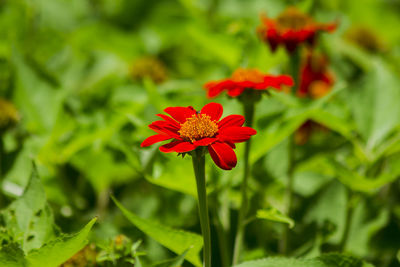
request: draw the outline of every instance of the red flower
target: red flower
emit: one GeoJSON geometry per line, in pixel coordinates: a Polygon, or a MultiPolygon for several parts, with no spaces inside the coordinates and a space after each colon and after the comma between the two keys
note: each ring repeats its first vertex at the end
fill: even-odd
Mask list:
{"type": "Polygon", "coordinates": [[[300,82],[298,92],[297,91],[298,96],[303,97],[308,96],[314,99],[322,97],[328,93],[331,89],[334,82],[333,75],[327,70],[328,60],[324,55],[313,53],[310,52],[307,56],[304,64],[301,69],[300,78],[300,82]]]}
{"type": "Polygon", "coordinates": [[[293,86],[293,80],[290,76],[286,75],[275,76],[262,74],[259,70],[253,69],[243,69],[239,68],[232,74],[231,78],[226,79],[218,81],[213,81],[206,83],[204,87],[208,91],[207,94],[209,98],[219,95],[222,91],[226,90],[228,95],[232,97],[236,97],[242,94],[246,89],[261,90],[265,90],[270,87],[273,87],[280,90],[282,85],[293,86]]]}
{"type": "Polygon", "coordinates": [[[237,160],[233,148],[235,148],[235,143],[239,143],[248,140],[251,136],[256,134],[255,130],[249,127],[242,127],[245,121],[244,117],[240,115],[230,115],[220,120],[223,112],[223,106],[217,103],[209,103],[202,108],[201,111],[197,111],[191,107],[170,107],[163,110],[172,117],[162,114],[158,114],[163,120],[156,121],[149,125],[149,128],[158,133],[149,137],[142,142],[141,146],[146,147],[158,142],[173,139],[173,141],[160,147],[160,151],[167,153],[171,152],[184,153],[192,151],[199,147],[207,147],[210,154],[214,162],[221,168],[225,170],[230,170],[236,166],[237,160]]]}
{"type": "Polygon", "coordinates": [[[337,25],[336,23],[332,23],[326,24],[314,22],[312,18],[304,14],[294,7],[289,7],[275,19],[271,19],[262,14],[261,18],[262,24],[257,30],[259,35],[262,40],[268,43],[272,51],[275,51],[279,45],[284,46],[288,52],[292,52],[296,49],[298,45],[304,43],[313,44],[317,33],[323,31],[331,32],[335,30],[337,25]]]}
{"type": "MultiPolygon", "coordinates": [[[[333,85],[334,81],[333,75],[327,70],[328,60],[325,55],[314,53],[309,52],[306,57],[305,62],[301,69],[300,78],[300,84],[297,93],[299,97],[309,97],[312,99],[316,99],[322,97],[328,93],[331,89],[333,85]]],[[[320,130],[326,131],[328,129],[326,127],[318,123],[311,120],[308,120],[300,126],[295,133],[295,143],[299,145],[304,145],[315,131],[320,130]]]]}

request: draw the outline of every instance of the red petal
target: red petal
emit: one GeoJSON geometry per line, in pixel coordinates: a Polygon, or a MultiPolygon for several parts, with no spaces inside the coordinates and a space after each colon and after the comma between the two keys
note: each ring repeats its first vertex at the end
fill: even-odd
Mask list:
{"type": "Polygon", "coordinates": [[[157,114],[157,116],[161,117],[163,119],[168,122],[169,122],[173,125],[179,128],[180,128],[180,124],[175,120],[170,117],[163,114],[157,114]]]}
{"type": "Polygon", "coordinates": [[[222,169],[226,170],[230,170],[234,167],[236,166],[237,160],[235,153],[231,147],[227,144],[225,143],[217,142],[207,147],[212,158],[216,165],[222,169]]]}
{"type": "Polygon", "coordinates": [[[226,140],[234,143],[243,142],[247,140],[253,135],[257,134],[256,130],[253,129],[249,127],[240,127],[235,126],[231,127],[227,127],[222,129],[220,129],[218,138],[222,141],[226,140]]]}
{"type": "Polygon", "coordinates": [[[281,89],[281,86],[284,85],[289,86],[293,86],[294,82],[292,78],[290,76],[286,75],[274,76],[266,75],[264,78],[264,88],[269,87],[273,87],[277,89],[281,89]]]}
{"type": "Polygon", "coordinates": [[[240,95],[245,89],[244,87],[236,87],[228,90],[228,95],[232,97],[236,97],[240,95]]]}
{"type": "Polygon", "coordinates": [[[193,143],[196,147],[199,146],[205,146],[209,145],[217,140],[217,138],[203,138],[203,139],[196,141],[193,143]]]}
{"type": "Polygon", "coordinates": [[[221,120],[218,124],[219,129],[222,129],[226,127],[237,126],[241,126],[244,124],[245,120],[244,116],[240,115],[229,115],[221,120]]]}
{"type": "Polygon", "coordinates": [[[222,91],[227,90],[228,90],[233,87],[237,84],[233,81],[229,79],[225,79],[227,80],[215,81],[209,82],[204,85],[204,87],[207,91],[208,90],[207,96],[211,98],[216,96],[219,95],[222,91]]]}
{"type": "Polygon", "coordinates": [[[196,111],[191,107],[169,107],[164,110],[164,111],[170,115],[173,118],[180,123],[184,123],[186,120],[186,119],[190,117],[194,114],[196,114],[196,111]]]}
{"type": "Polygon", "coordinates": [[[149,125],[149,128],[158,133],[161,134],[170,136],[174,138],[180,139],[180,135],[178,134],[178,130],[180,130],[170,123],[165,121],[155,121],[149,125]]]}
{"type": "Polygon", "coordinates": [[[186,142],[179,140],[175,141],[173,141],[169,143],[164,145],[159,148],[161,152],[169,153],[170,152],[175,152],[182,153],[191,151],[195,149],[196,147],[196,146],[189,142],[186,142]]]}
{"type": "Polygon", "coordinates": [[[221,104],[212,102],[205,105],[201,110],[201,114],[205,114],[211,117],[211,120],[216,120],[218,121],[221,117],[223,112],[223,108],[221,104]]]}
{"type": "Polygon", "coordinates": [[[154,135],[147,138],[142,142],[141,147],[146,147],[158,142],[164,141],[172,138],[172,137],[161,134],[156,134],[158,135],[154,135]]]}

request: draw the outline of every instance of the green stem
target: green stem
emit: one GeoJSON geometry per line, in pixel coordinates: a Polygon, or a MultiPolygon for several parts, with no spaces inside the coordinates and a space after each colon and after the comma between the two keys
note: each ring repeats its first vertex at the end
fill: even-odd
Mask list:
{"type": "Polygon", "coordinates": [[[355,198],[354,193],[350,190],[352,189],[348,189],[348,196],[347,207],[346,216],[345,227],[343,235],[339,245],[339,251],[344,252],[350,232],[354,210],[355,202],[354,204],[355,198]]]}
{"type": "Polygon", "coordinates": [[[292,94],[294,94],[295,96],[298,86],[299,88],[299,84],[300,60],[300,52],[298,47],[290,56],[290,63],[289,70],[292,77],[294,81],[294,85],[292,88],[292,94]]]}
{"type": "MultiPolygon", "coordinates": [[[[248,182],[250,171],[249,157],[251,145],[251,138],[245,143],[244,160],[244,168],[243,179],[241,187],[241,207],[239,211],[237,230],[234,247],[233,261],[232,259],[233,266],[237,264],[239,260],[244,236],[245,220],[247,214],[248,206],[248,197],[247,192],[248,182]]],[[[246,121],[246,126],[251,127],[253,123],[255,105],[254,101],[250,103],[244,103],[244,110],[246,121]]]]}
{"type": "MultiPolygon", "coordinates": [[[[286,208],[286,213],[288,217],[292,217],[291,216],[293,193],[293,178],[294,174],[295,158],[294,151],[295,153],[295,147],[294,140],[293,136],[289,136],[289,162],[287,178],[288,179],[287,183],[287,187],[285,192],[286,208]]],[[[281,240],[280,245],[280,252],[283,254],[287,254],[288,249],[289,245],[289,229],[285,224],[284,228],[283,237],[281,240]]]]}
{"type": "MultiPolygon", "coordinates": [[[[295,150],[294,135],[292,134],[289,138],[289,163],[287,177],[288,180],[285,194],[286,206],[286,212],[289,217],[291,216],[292,203],[293,195],[293,179],[295,167],[295,150]]],[[[300,57],[300,52],[298,48],[290,55],[290,64],[289,69],[292,77],[294,81],[294,85],[292,88],[292,94],[295,95],[299,86],[300,57]]],[[[285,226],[282,239],[279,244],[281,254],[287,254],[289,246],[289,228],[285,226]]]]}
{"type": "Polygon", "coordinates": [[[192,159],[195,176],[196,179],[198,198],[199,215],[204,244],[203,251],[203,267],[211,267],[211,239],[209,217],[208,213],[207,198],[206,188],[205,171],[205,157],[202,150],[196,149],[192,154],[192,159]]]}
{"type": "MultiPolygon", "coordinates": [[[[228,249],[227,233],[221,219],[221,216],[218,211],[218,206],[219,208],[217,197],[216,200],[214,204],[214,208],[212,209],[213,213],[214,223],[218,239],[220,258],[222,267],[226,267],[230,266],[230,262],[229,264],[230,258],[228,249]]],[[[221,207],[224,208],[226,207],[221,207]]]]}
{"type": "Polygon", "coordinates": [[[1,130],[0,131],[0,180],[2,179],[4,174],[3,173],[3,168],[5,157],[4,144],[3,140],[3,136],[1,130]]]}

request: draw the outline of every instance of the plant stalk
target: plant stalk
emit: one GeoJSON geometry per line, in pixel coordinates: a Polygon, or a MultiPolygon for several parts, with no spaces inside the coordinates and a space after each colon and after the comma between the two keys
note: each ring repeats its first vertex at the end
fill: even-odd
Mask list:
{"type": "MultiPolygon", "coordinates": [[[[289,159],[289,163],[287,175],[288,180],[285,194],[286,206],[286,210],[287,216],[291,216],[292,203],[293,195],[293,179],[295,167],[295,150],[294,133],[289,138],[289,150],[288,155],[289,159]]],[[[300,58],[300,52],[298,47],[290,56],[290,63],[289,70],[294,81],[294,85],[292,88],[292,94],[295,95],[297,94],[297,89],[299,88],[299,84],[300,58]]],[[[287,254],[289,246],[289,228],[285,226],[283,234],[283,238],[279,244],[279,249],[282,254],[287,254]]]]}
{"type": "MultiPolygon", "coordinates": [[[[295,148],[294,137],[292,134],[289,138],[289,162],[287,178],[288,178],[286,192],[285,190],[286,209],[286,213],[288,217],[292,217],[291,216],[293,197],[293,181],[295,161],[295,155],[294,157],[295,148]]],[[[280,245],[280,252],[283,254],[287,254],[289,245],[289,229],[285,224],[284,228],[283,237],[279,245],[280,245]]]]}
{"type": "Polygon", "coordinates": [[[348,196],[347,207],[346,216],[345,227],[343,235],[339,245],[339,251],[344,252],[346,247],[347,242],[349,237],[350,231],[351,226],[353,217],[355,202],[354,204],[355,198],[354,194],[351,189],[348,189],[348,196]]]}
{"type": "MultiPolygon", "coordinates": [[[[247,214],[248,208],[248,195],[247,193],[248,181],[250,173],[250,168],[249,159],[251,144],[251,138],[245,143],[244,160],[244,168],[243,179],[241,187],[241,207],[239,211],[237,230],[234,246],[234,250],[232,262],[233,266],[237,264],[240,258],[240,253],[242,249],[242,242],[243,244],[245,225],[246,225],[245,220],[247,214]]],[[[246,122],[246,126],[252,127],[254,116],[255,105],[254,101],[249,103],[244,103],[244,111],[246,122]]]]}
{"type": "Polygon", "coordinates": [[[193,167],[195,175],[197,187],[199,216],[204,243],[203,250],[203,267],[211,267],[211,241],[210,226],[208,210],[207,199],[206,187],[205,172],[205,157],[202,150],[196,149],[192,154],[193,167]]]}

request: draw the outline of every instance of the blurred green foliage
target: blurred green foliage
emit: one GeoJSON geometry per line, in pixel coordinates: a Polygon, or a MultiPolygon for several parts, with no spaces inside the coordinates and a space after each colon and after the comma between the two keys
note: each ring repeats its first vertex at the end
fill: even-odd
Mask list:
{"type": "MultiPolygon", "coordinates": [[[[254,33],[262,11],[273,17],[291,3],[323,22],[337,20],[340,26],[334,34],[320,36],[319,49],[330,57],[330,68],[335,74],[335,86],[330,94],[313,102],[275,91],[257,104],[254,144],[251,157],[252,167],[250,214],[255,218],[248,222],[243,261],[278,255],[280,238],[285,228],[292,224],[290,256],[309,258],[293,264],[305,261],[316,266],[340,266],[319,255],[340,250],[380,267],[399,266],[400,232],[400,33],[400,0],[331,1],[313,0],[293,1],[247,0],[1,0],[0,5],[0,97],[14,103],[20,120],[14,128],[0,132],[0,174],[1,178],[0,263],[16,266],[54,257],[65,261],[85,245],[86,236],[93,222],[68,240],[60,232],[78,232],[93,216],[100,216],[90,235],[90,242],[96,245],[98,266],[121,266],[117,262],[142,266],[188,266],[200,264],[196,254],[201,248],[197,235],[188,232],[201,233],[197,213],[195,184],[189,159],[159,153],[158,148],[142,149],[138,146],[151,133],[146,126],[167,106],[191,106],[198,108],[209,102],[202,87],[206,81],[228,77],[237,67],[249,67],[272,73],[286,73],[287,56],[282,49],[273,55],[254,33]],[[325,126],[330,130],[315,133],[305,145],[296,147],[293,218],[285,217],[284,193],[287,182],[289,136],[304,122],[311,119],[325,126]],[[362,26],[379,42],[364,43],[350,34],[351,29],[362,26]],[[195,240],[195,248],[186,247],[172,238],[166,229],[186,229],[178,236],[195,240]],[[127,246],[115,255],[112,244],[121,233],[130,238],[127,246]],[[40,179],[32,178],[32,161],[36,162],[40,179]],[[120,202],[121,212],[109,198],[111,192],[120,202]],[[143,240],[138,253],[132,248],[139,239],[143,240]],[[347,230],[349,238],[346,243],[341,242],[347,230]],[[54,250],[65,250],[63,256],[55,254],[54,250]],[[144,58],[151,58],[152,63],[143,63],[144,58]],[[380,44],[372,51],[370,43],[380,44]],[[350,212],[352,221],[346,221],[350,212]]],[[[240,200],[239,187],[241,182],[243,145],[238,145],[238,167],[226,173],[209,164],[207,168],[215,266],[228,266],[240,200]]],[[[214,100],[224,105],[224,114],[242,114],[238,101],[221,96],[214,100]]],[[[352,266],[363,266],[361,262],[349,256],[342,262],[356,262],[352,266]]],[[[273,266],[266,260],[258,266],[273,266]]],[[[239,266],[257,266],[249,263],[239,266]]]]}

